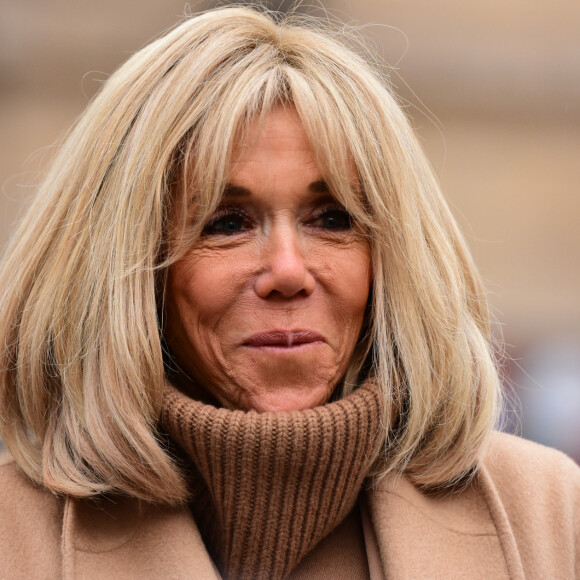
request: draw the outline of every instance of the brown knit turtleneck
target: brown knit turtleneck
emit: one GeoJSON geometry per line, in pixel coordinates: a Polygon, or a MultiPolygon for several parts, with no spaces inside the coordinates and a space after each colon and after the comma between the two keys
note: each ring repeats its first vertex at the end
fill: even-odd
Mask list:
{"type": "Polygon", "coordinates": [[[373,453],[380,427],[381,405],[378,389],[373,383],[367,383],[343,400],[300,412],[262,413],[220,409],[192,400],[171,385],[167,386],[162,417],[162,426],[193,462],[192,491],[192,510],[208,550],[223,575],[229,579],[283,579],[311,549],[340,523],[354,506],[373,453]]]}

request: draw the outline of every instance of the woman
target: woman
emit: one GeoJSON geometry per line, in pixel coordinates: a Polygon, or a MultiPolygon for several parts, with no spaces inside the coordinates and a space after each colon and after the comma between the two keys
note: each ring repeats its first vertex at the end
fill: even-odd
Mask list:
{"type": "Polygon", "coordinates": [[[69,136],[7,254],[1,274],[1,435],[12,455],[0,469],[2,483],[0,553],[8,577],[357,578],[478,577],[572,577],[578,573],[580,470],[562,454],[504,435],[491,435],[498,411],[499,385],[489,338],[489,316],[481,285],[467,250],[401,110],[378,73],[332,31],[314,30],[310,23],[277,23],[267,14],[246,7],[215,10],[190,19],[135,55],[109,79],[69,136]]]}

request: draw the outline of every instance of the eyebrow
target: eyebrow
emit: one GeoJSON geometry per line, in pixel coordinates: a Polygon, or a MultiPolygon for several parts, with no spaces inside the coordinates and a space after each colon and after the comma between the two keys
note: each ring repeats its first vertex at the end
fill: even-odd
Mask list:
{"type": "Polygon", "coordinates": [[[251,196],[251,191],[244,187],[231,184],[227,183],[224,189],[223,197],[228,198],[247,197],[251,196]]]}
{"type": "Polygon", "coordinates": [[[309,185],[309,190],[314,193],[330,193],[330,188],[328,184],[325,180],[317,180],[309,185]]]}
{"type": "MultiPolygon", "coordinates": [[[[232,198],[247,197],[251,196],[251,190],[242,186],[227,183],[224,189],[223,198],[232,198]]],[[[318,180],[313,182],[308,186],[308,190],[313,193],[330,193],[330,188],[328,184],[325,180],[318,180]]]]}

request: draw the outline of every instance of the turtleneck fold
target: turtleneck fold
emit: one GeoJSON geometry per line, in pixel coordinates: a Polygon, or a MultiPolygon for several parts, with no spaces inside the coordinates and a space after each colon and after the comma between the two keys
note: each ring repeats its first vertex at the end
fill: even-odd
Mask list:
{"type": "Polygon", "coordinates": [[[381,400],[378,388],[373,382],[368,382],[344,399],[305,411],[273,413],[248,412],[214,407],[191,399],[171,385],[167,386],[162,414],[162,426],[185,453],[191,462],[192,511],[208,550],[224,577],[232,580],[284,578],[317,543],[339,525],[354,506],[375,452],[381,417],[381,400]]]}

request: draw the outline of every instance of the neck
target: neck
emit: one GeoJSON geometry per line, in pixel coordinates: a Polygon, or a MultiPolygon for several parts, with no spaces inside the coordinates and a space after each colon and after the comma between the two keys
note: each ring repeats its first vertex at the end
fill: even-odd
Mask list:
{"type": "Polygon", "coordinates": [[[189,463],[192,495],[191,506],[206,545],[221,572],[229,578],[284,578],[316,544],[339,524],[354,506],[363,482],[376,452],[380,428],[381,404],[378,387],[369,382],[345,399],[306,411],[286,413],[259,413],[220,409],[189,398],[173,386],[167,387],[162,417],[163,426],[185,454],[189,463]]]}

